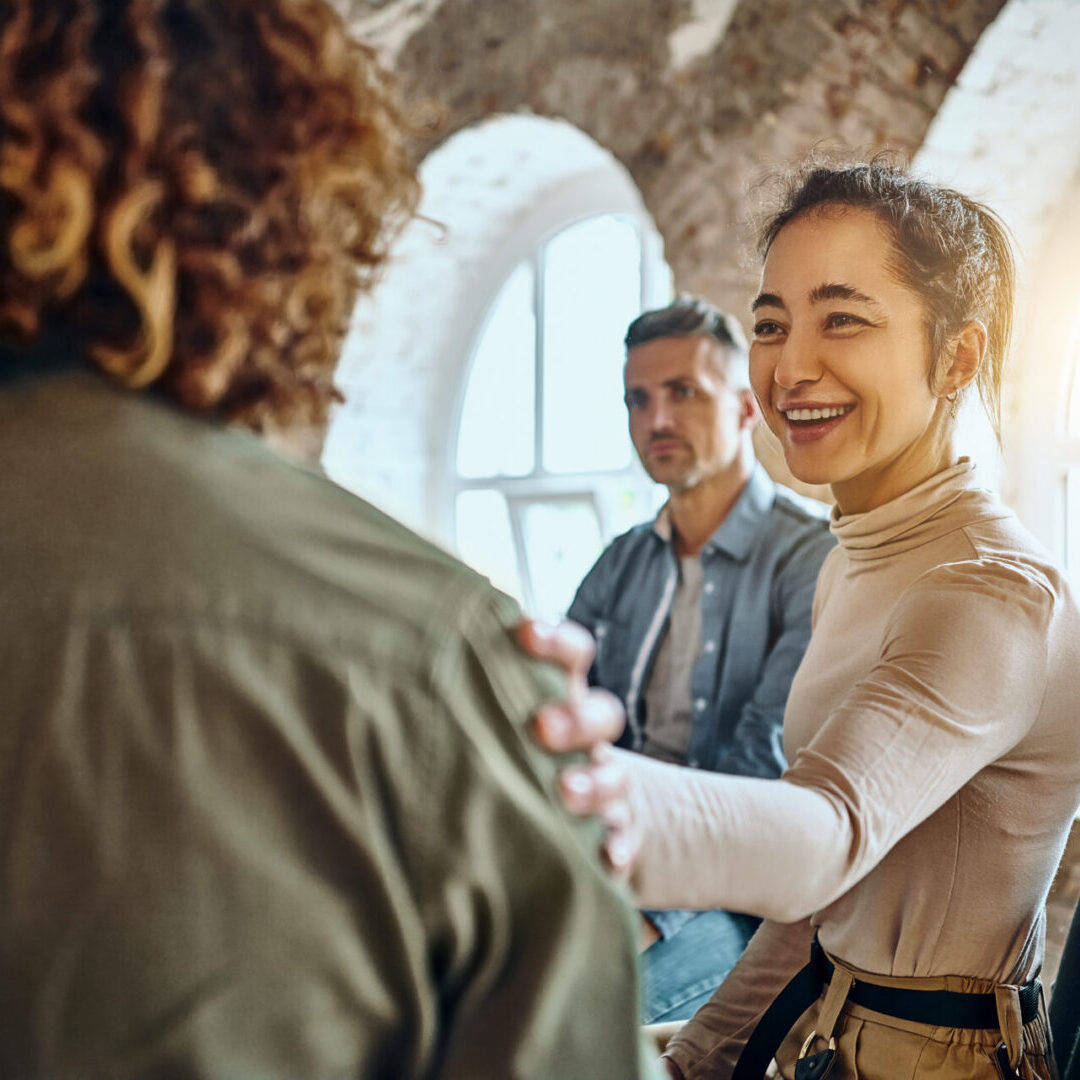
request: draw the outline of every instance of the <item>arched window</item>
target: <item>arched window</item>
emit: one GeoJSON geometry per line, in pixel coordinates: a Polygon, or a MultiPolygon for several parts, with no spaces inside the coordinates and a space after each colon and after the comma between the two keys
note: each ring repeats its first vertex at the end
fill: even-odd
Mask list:
{"type": "Polygon", "coordinates": [[[455,133],[423,160],[421,213],[399,238],[378,288],[359,302],[336,379],[344,400],[334,415],[322,461],[329,475],[442,545],[454,550],[537,613],[555,615],[565,608],[578,581],[607,538],[650,513],[653,487],[632,457],[621,399],[622,340],[628,321],[644,307],[663,306],[671,297],[671,283],[657,231],[627,170],[609,152],[567,122],[523,114],[495,117],[455,133]]]}
{"type": "Polygon", "coordinates": [[[553,617],[565,611],[575,589],[607,540],[647,515],[655,504],[654,487],[638,464],[628,437],[622,394],[623,336],[628,323],[645,307],[666,303],[671,294],[670,277],[647,219],[628,213],[599,213],[574,221],[539,239],[531,253],[512,270],[493,301],[474,344],[462,399],[452,470],[454,536],[459,553],[534,612],[553,617]]]}

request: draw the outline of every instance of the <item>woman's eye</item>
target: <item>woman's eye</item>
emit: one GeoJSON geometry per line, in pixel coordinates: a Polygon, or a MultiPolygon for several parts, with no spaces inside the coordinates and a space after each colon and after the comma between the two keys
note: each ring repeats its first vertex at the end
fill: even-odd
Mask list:
{"type": "Polygon", "coordinates": [[[835,312],[828,315],[825,321],[826,327],[830,329],[844,329],[857,326],[865,325],[865,320],[851,314],[842,312],[835,312]]]}
{"type": "Polygon", "coordinates": [[[781,327],[776,322],[768,320],[762,320],[754,325],[753,330],[754,337],[757,339],[766,339],[770,337],[775,336],[781,332],[781,327]]]}
{"type": "Polygon", "coordinates": [[[691,398],[694,393],[694,389],[692,386],[683,384],[673,388],[673,396],[678,400],[685,400],[691,398]]]}

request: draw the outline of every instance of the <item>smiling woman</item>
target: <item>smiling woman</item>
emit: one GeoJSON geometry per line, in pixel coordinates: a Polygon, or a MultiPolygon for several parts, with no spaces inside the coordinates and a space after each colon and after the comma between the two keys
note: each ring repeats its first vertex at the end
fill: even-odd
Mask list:
{"type": "Polygon", "coordinates": [[[672,1077],[760,1077],[774,1056],[783,1078],[824,1075],[870,1078],[904,1076],[1049,1078],[1054,1069],[1039,985],[1046,893],[1080,798],[1080,732],[1075,723],[1073,679],[1080,662],[1080,613],[1063,572],[977,481],[972,464],[954,450],[955,401],[974,386],[996,422],[1002,365],[1010,337],[1014,261],[1004,229],[988,208],[881,163],[801,172],[762,234],[763,269],[750,356],[750,383],[796,477],[831,486],[837,503],[831,527],[839,542],[822,569],[815,598],[813,636],[791,688],[784,720],[784,746],[790,767],[779,781],[711,775],[632,757],[624,759],[644,840],[637,881],[643,905],[734,909],[766,918],[736,968],[665,1052],[672,1077]]]}
{"type": "Polygon", "coordinates": [[[901,186],[889,169],[873,168],[843,170],[813,169],[789,189],[786,205],[763,226],[760,243],[764,261],[761,291],[753,303],[755,318],[752,375],[767,423],[781,441],[791,470],[803,481],[831,484],[837,504],[846,512],[872,509],[945,467],[950,461],[957,399],[971,383],[977,386],[995,432],[999,432],[1002,367],[1010,339],[1015,274],[1011,246],[1004,227],[992,211],[961,195],[907,177],[901,186]]]}
{"type": "Polygon", "coordinates": [[[781,441],[790,469],[801,481],[830,485],[843,512],[866,511],[905,491],[950,464],[951,405],[959,391],[975,377],[985,347],[986,329],[974,319],[965,320],[950,343],[951,355],[932,357],[923,299],[896,276],[892,265],[895,242],[883,220],[869,209],[825,207],[795,219],[774,238],[765,261],[761,291],[754,303],[755,319],[750,375],[767,423],[781,441]]]}

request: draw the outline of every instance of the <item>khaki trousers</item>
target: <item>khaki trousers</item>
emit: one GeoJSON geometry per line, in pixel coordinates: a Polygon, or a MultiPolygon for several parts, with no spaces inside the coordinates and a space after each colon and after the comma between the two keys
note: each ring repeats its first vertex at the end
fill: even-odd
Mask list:
{"type": "Polygon", "coordinates": [[[987,980],[953,976],[926,978],[895,978],[862,972],[846,966],[830,956],[836,971],[816,1004],[806,1011],[776,1053],[778,1076],[792,1080],[798,1055],[812,1032],[817,1032],[808,1053],[824,1050],[830,1036],[836,1040],[837,1058],[828,1080],[904,1080],[933,1077],[937,1080],[997,1080],[1001,1076],[993,1052],[1004,1040],[1010,1060],[1025,1080],[1057,1080],[1044,1003],[1040,1003],[1039,1015],[1022,1026],[1017,987],[998,986],[987,980]],[[1000,1029],[961,1029],[916,1023],[888,1017],[845,1001],[853,979],[881,986],[996,994],[1000,1029]]]}

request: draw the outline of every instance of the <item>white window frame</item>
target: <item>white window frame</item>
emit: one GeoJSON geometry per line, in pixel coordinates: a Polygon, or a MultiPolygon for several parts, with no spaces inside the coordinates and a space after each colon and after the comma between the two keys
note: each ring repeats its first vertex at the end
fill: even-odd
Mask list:
{"type": "MultiPolygon", "coordinates": [[[[471,340],[457,395],[446,458],[448,465],[444,493],[447,534],[456,540],[457,526],[454,508],[458,493],[471,490],[495,490],[505,497],[509,512],[521,601],[526,610],[541,611],[528,561],[522,523],[526,508],[537,503],[589,500],[596,515],[603,544],[610,542],[617,527],[614,501],[618,489],[632,491],[633,504],[644,509],[641,518],[658,503],[657,489],[632,452],[629,463],[620,469],[553,473],[544,468],[544,271],[547,245],[563,231],[590,219],[611,214],[633,224],[641,249],[640,310],[663,305],[671,299],[671,278],[663,261],[661,240],[634,190],[630,199],[593,201],[592,205],[549,217],[542,231],[524,229],[517,234],[528,238],[528,248],[509,265],[503,265],[500,279],[489,288],[488,302],[471,340]],[[465,396],[476,355],[494,305],[506,280],[522,262],[529,262],[532,271],[535,330],[533,470],[526,476],[461,477],[456,471],[457,454],[465,396]]],[[[585,185],[577,191],[579,196],[588,189],[585,185]]]]}

